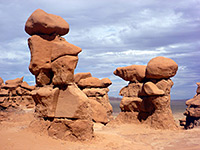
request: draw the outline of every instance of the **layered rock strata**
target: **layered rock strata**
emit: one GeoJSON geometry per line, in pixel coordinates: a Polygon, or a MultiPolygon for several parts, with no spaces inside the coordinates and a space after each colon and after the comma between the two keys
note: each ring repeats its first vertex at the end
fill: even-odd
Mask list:
{"type": "Polygon", "coordinates": [[[125,67],[120,67],[115,70],[114,74],[129,82],[129,84],[121,89],[119,95],[123,97],[120,104],[121,111],[119,115],[117,116],[116,120],[123,122],[127,122],[144,123],[148,124],[152,127],[159,129],[176,129],[177,125],[175,124],[174,120],[170,106],[170,91],[173,84],[172,80],[170,78],[174,76],[178,69],[178,65],[171,59],[159,56],[150,60],[147,66],[141,65],[133,65],[125,67]]]}
{"type": "Polygon", "coordinates": [[[196,94],[193,98],[186,101],[186,105],[187,107],[185,112],[184,113],[184,114],[186,117],[180,120],[180,124],[182,127],[183,125],[185,129],[192,129],[192,128],[200,126],[200,82],[199,82],[195,84],[197,84],[197,87],[196,94]]]}
{"type": "Polygon", "coordinates": [[[78,86],[94,104],[92,104],[92,110],[96,113],[92,113],[92,117],[95,122],[99,122],[106,123],[112,119],[112,114],[113,110],[109,100],[108,94],[109,90],[108,87],[113,83],[107,78],[99,79],[95,77],[92,77],[91,73],[78,73],[74,75],[75,81],[78,86]],[[103,118],[105,119],[102,119],[103,118]]]}
{"type": "Polygon", "coordinates": [[[13,108],[20,109],[34,108],[35,106],[34,100],[33,99],[31,95],[31,91],[35,89],[35,86],[29,86],[27,82],[23,81],[23,77],[21,78],[17,78],[13,80],[8,80],[4,83],[3,79],[1,77],[0,80],[0,108],[3,109],[13,108]]]}
{"type": "Polygon", "coordinates": [[[78,60],[78,55],[82,50],[78,47],[72,44],[67,42],[62,36],[68,33],[69,29],[69,25],[64,19],[59,16],[49,14],[40,9],[35,10],[28,19],[25,26],[25,31],[31,36],[28,40],[28,44],[30,49],[31,55],[31,59],[29,67],[30,72],[35,75],[36,83],[36,89],[31,92],[33,98],[36,104],[35,112],[38,117],[51,121],[47,128],[50,136],[54,136],[63,140],[67,134],[71,135],[75,135],[80,140],[91,139],[93,135],[92,120],[91,116],[92,112],[91,105],[97,106],[77,87],[74,81],[74,70],[76,67],[78,60]],[[88,137],[86,131],[91,133],[88,137]]]}

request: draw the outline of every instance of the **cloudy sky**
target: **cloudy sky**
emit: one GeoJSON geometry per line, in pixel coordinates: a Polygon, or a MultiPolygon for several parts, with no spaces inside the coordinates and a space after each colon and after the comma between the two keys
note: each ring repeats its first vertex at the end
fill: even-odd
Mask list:
{"type": "Polygon", "coordinates": [[[109,96],[118,96],[119,90],[124,86],[128,84],[120,78],[113,75],[113,71],[118,67],[126,66],[134,64],[138,64],[143,65],[147,64],[150,59],[157,56],[163,56],[174,59],[179,64],[179,69],[176,76],[172,78],[175,84],[172,90],[172,99],[187,99],[194,96],[196,89],[196,82],[200,82],[200,62],[200,0],[166,0],[168,1],[159,0],[70,0],[0,0],[0,75],[5,81],[11,79],[24,76],[24,80],[31,84],[35,84],[34,78],[28,69],[30,59],[30,55],[27,43],[29,35],[25,33],[24,28],[26,21],[33,11],[39,8],[47,12],[63,17],[70,25],[70,33],[63,37],[69,42],[82,48],[83,51],[79,54],[79,62],[75,72],[91,72],[94,77],[102,78],[109,77],[113,83],[110,89],[109,96]]]}

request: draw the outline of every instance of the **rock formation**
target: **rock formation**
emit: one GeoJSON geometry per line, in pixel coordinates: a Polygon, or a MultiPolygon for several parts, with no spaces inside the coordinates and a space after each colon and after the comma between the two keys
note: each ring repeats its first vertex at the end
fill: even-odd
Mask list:
{"type": "Polygon", "coordinates": [[[112,119],[112,114],[113,110],[109,100],[108,94],[107,94],[109,91],[108,86],[109,86],[113,83],[107,78],[100,79],[93,77],[92,77],[91,73],[78,73],[74,75],[75,81],[78,86],[87,96],[92,102],[92,111],[93,109],[92,117],[95,122],[109,123],[107,122],[112,119]]]}
{"type": "Polygon", "coordinates": [[[187,100],[186,103],[187,107],[185,113],[184,111],[184,115],[187,117],[185,118],[180,120],[180,124],[182,127],[183,125],[185,129],[190,129],[195,127],[200,126],[200,84],[199,82],[195,84],[197,84],[197,86],[196,95],[191,99],[187,100]]]}
{"type": "Polygon", "coordinates": [[[21,78],[17,78],[13,80],[7,80],[4,85],[4,82],[2,78],[0,78],[0,109],[16,108],[19,109],[34,108],[35,106],[34,100],[33,99],[31,95],[31,91],[35,89],[35,86],[29,86],[27,82],[23,81],[23,77],[21,78]]]}
{"type": "Polygon", "coordinates": [[[93,126],[91,114],[92,114],[91,105],[93,104],[81,90],[77,86],[74,81],[74,70],[76,67],[78,60],[78,55],[82,50],[78,47],[68,42],[60,36],[67,34],[69,30],[69,25],[64,19],[59,16],[49,14],[40,9],[36,9],[28,19],[25,26],[25,31],[31,36],[28,40],[28,44],[30,49],[31,55],[31,59],[29,67],[30,72],[34,75],[36,80],[36,89],[31,92],[33,98],[36,104],[35,114],[41,119],[50,121],[50,123],[46,129],[49,135],[55,137],[62,139],[68,139],[74,137],[80,140],[92,139],[93,133],[93,126]]]}
{"type": "Polygon", "coordinates": [[[170,91],[173,84],[172,80],[170,78],[174,76],[178,69],[178,65],[171,59],[163,57],[156,57],[149,61],[148,66],[140,65],[133,65],[125,67],[120,67],[115,70],[114,74],[129,82],[129,84],[121,89],[119,95],[123,96],[120,105],[121,111],[119,115],[117,116],[116,120],[123,122],[127,122],[144,123],[148,124],[152,127],[159,129],[176,129],[177,125],[175,124],[170,106],[170,91]]]}

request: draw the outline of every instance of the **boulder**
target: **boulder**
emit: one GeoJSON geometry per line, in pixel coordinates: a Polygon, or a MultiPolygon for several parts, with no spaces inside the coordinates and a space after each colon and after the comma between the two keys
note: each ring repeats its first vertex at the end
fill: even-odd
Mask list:
{"type": "Polygon", "coordinates": [[[70,56],[66,55],[66,56],[61,57],[52,62],[52,70],[54,74],[52,81],[54,85],[59,86],[65,86],[73,82],[74,82],[74,69],[75,69],[78,62],[78,56],[70,56]]]}
{"type": "Polygon", "coordinates": [[[106,124],[109,122],[106,109],[98,102],[94,100],[90,100],[90,104],[92,112],[91,115],[93,121],[97,123],[101,123],[106,124]]]}
{"type": "Polygon", "coordinates": [[[34,11],[28,19],[25,25],[25,30],[29,35],[33,35],[35,34],[39,35],[41,34],[45,34],[52,35],[50,34],[62,35],[60,36],[67,34],[69,31],[69,25],[62,17],[55,15],[46,13],[46,12],[40,9],[38,9],[34,11]]]}
{"type": "Polygon", "coordinates": [[[112,104],[111,106],[109,99],[108,94],[106,94],[103,96],[89,97],[89,99],[94,100],[100,103],[105,109],[108,116],[111,116],[113,112],[112,104]]]}
{"type": "Polygon", "coordinates": [[[78,73],[74,75],[74,82],[77,84],[81,79],[85,79],[89,77],[92,77],[91,73],[89,72],[85,73],[78,73]]]}
{"type": "Polygon", "coordinates": [[[143,96],[147,96],[147,95],[144,91],[143,87],[143,83],[129,83],[128,86],[123,87],[120,91],[119,95],[121,96],[128,97],[134,97],[143,96]]]}
{"type": "Polygon", "coordinates": [[[165,92],[164,91],[159,89],[154,83],[150,82],[146,82],[144,85],[144,90],[147,95],[152,96],[157,96],[155,95],[159,96],[160,94],[160,96],[165,94],[165,92]]]}
{"type": "Polygon", "coordinates": [[[166,57],[158,56],[160,57],[156,57],[150,60],[147,65],[146,70],[146,78],[153,79],[167,79],[174,76],[176,73],[178,69],[178,66],[176,62],[169,58],[164,58],[166,57]]]}
{"type": "Polygon", "coordinates": [[[171,88],[173,85],[174,84],[172,80],[170,79],[165,80],[167,79],[165,79],[163,79],[154,84],[159,88],[159,89],[165,92],[165,95],[170,95],[171,88]]]}
{"type": "Polygon", "coordinates": [[[145,76],[146,66],[144,65],[132,65],[130,66],[122,67],[118,67],[114,72],[114,74],[118,76],[127,81],[136,82],[140,81],[138,82],[140,82],[144,80],[145,76]]]}
{"type": "Polygon", "coordinates": [[[56,114],[55,114],[58,101],[59,91],[59,89],[58,88],[54,88],[51,86],[46,86],[37,89],[31,92],[31,93],[36,105],[36,110],[35,110],[38,115],[38,116],[45,117],[55,117],[56,114]]]}
{"type": "Polygon", "coordinates": [[[123,97],[120,103],[120,108],[122,112],[139,112],[141,109],[142,99],[138,97],[123,97]]]}
{"type": "Polygon", "coordinates": [[[75,83],[71,83],[73,84],[68,85],[66,89],[60,89],[60,92],[58,97],[58,101],[57,103],[55,117],[67,118],[76,119],[90,119],[91,111],[89,104],[89,100],[85,94],[79,89],[75,83]]]}
{"type": "MultiPolygon", "coordinates": [[[[29,69],[32,74],[34,75],[38,75],[41,69],[49,70],[50,73],[51,69],[51,61],[52,45],[49,45],[50,42],[49,41],[44,39],[40,36],[36,35],[34,35],[28,39],[28,43],[31,54],[31,60],[29,65],[29,69]]],[[[50,36],[49,37],[50,39],[50,36]]]]}
{"type": "Polygon", "coordinates": [[[81,48],[72,44],[68,42],[63,38],[58,36],[55,36],[57,37],[53,40],[47,43],[50,45],[51,45],[52,51],[51,60],[53,61],[59,58],[60,57],[67,55],[73,56],[77,56],[82,50],[81,48]]]}
{"type": "Polygon", "coordinates": [[[67,120],[55,119],[48,128],[48,134],[49,136],[63,140],[73,140],[71,141],[82,140],[80,141],[90,140],[92,139],[94,135],[93,134],[93,124],[91,121],[85,120],[74,120],[76,121],[71,120],[67,120]]]}
{"type": "Polygon", "coordinates": [[[103,81],[95,77],[87,77],[89,78],[82,79],[78,82],[78,86],[81,88],[107,88],[110,84],[110,82],[108,82],[107,78],[106,81],[104,79],[103,81]]]}

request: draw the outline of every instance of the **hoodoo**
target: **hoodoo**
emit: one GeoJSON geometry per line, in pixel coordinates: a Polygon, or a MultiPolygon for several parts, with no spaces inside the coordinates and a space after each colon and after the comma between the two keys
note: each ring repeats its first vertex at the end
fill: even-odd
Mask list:
{"type": "Polygon", "coordinates": [[[170,78],[174,76],[178,69],[178,65],[171,59],[163,57],[156,57],[149,61],[148,66],[140,65],[133,65],[125,67],[120,67],[115,70],[114,74],[129,82],[129,84],[121,89],[119,95],[123,96],[120,105],[121,111],[119,115],[117,116],[116,121],[127,122],[144,123],[148,124],[152,127],[158,129],[177,129],[177,125],[175,124],[174,120],[170,106],[170,91],[173,84],[172,80],[170,78]]]}

